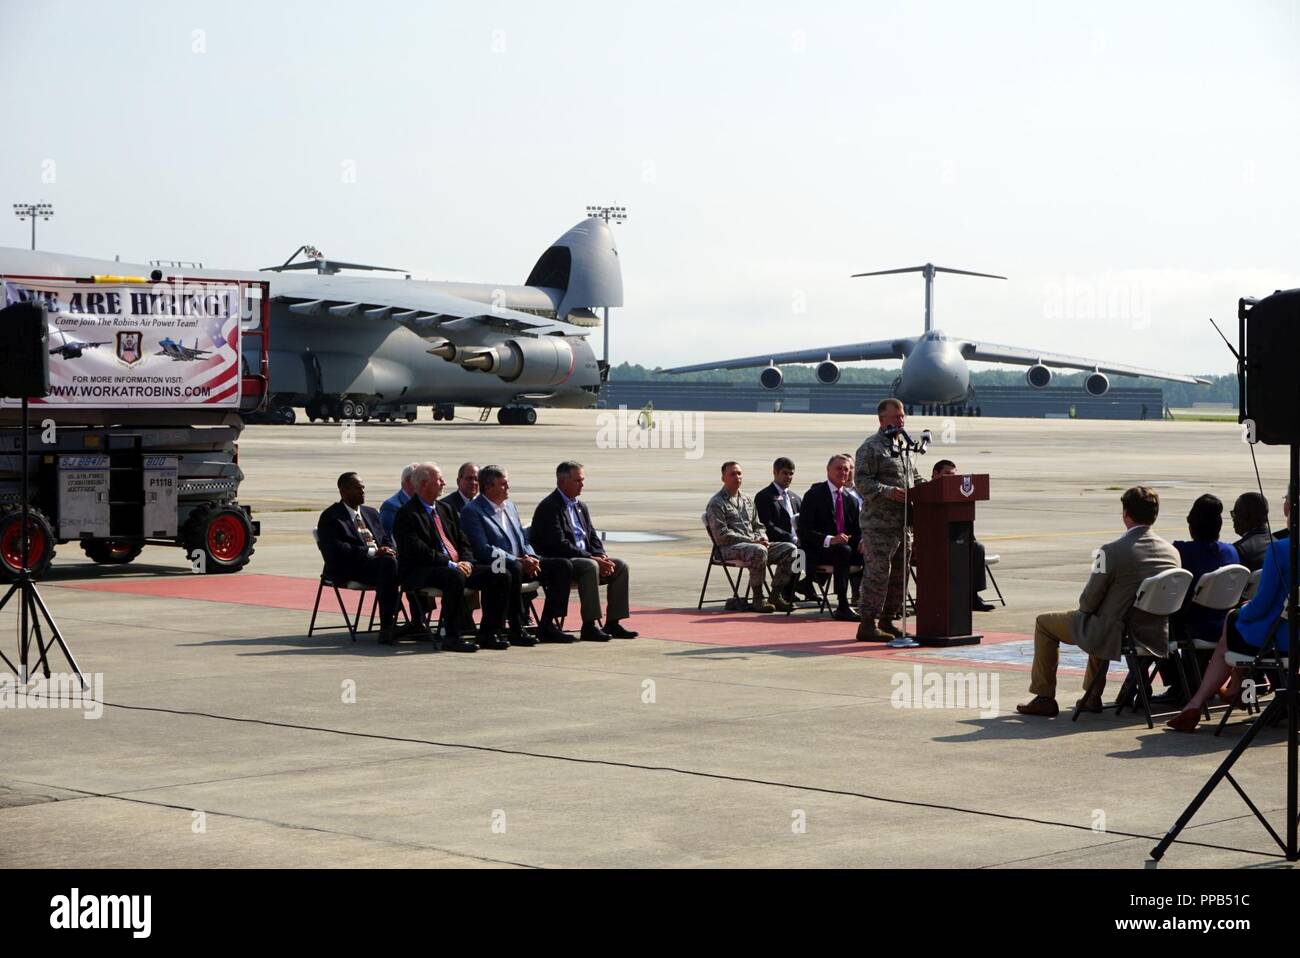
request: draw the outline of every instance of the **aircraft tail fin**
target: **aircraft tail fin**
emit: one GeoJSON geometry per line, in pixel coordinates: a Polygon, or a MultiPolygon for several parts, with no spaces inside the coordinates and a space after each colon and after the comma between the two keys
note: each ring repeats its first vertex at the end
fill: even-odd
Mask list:
{"type": "Polygon", "coordinates": [[[929,263],[919,266],[852,274],[852,278],[919,272],[925,276],[925,299],[924,332],[930,332],[933,325],[933,286],[935,275],[940,272],[962,275],[1007,280],[1005,276],[990,274],[937,266],[929,263]]]}
{"type": "Polygon", "coordinates": [[[582,325],[595,325],[600,322],[593,310],[602,307],[620,307],[624,304],[621,267],[612,228],[599,216],[591,216],[574,226],[554,242],[540,257],[527,278],[526,285],[558,292],[557,320],[582,325]]]}

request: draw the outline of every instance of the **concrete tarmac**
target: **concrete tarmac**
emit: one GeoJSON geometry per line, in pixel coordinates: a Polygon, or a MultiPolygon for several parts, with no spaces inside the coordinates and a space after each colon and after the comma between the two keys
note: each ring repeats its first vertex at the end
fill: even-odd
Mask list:
{"type": "MultiPolygon", "coordinates": [[[[1024,720],[1013,707],[1028,698],[1027,645],[1036,612],[1074,607],[1097,545],[1121,535],[1119,492],[1141,482],[1161,493],[1160,535],[1185,539],[1187,507],[1204,491],[1231,500],[1256,486],[1249,449],[1235,424],[919,419],[908,425],[935,431],[931,455],[992,476],[992,499],[978,507],[977,535],[1002,561],[993,569],[1008,603],[976,621],[997,643],[947,652],[857,654],[848,624],[751,616],[754,642],[734,615],[693,614],[708,555],[700,518],[725,458],[742,462],[750,495],[770,481],[772,458],[785,454],[797,461],[796,490],[823,479],[828,454],[856,449],[875,417],[659,412],[651,434],[613,412],[544,410],[533,428],[473,422],[249,427],[241,441],[242,495],[263,525],[252,563],[239,575],[195,579],[180,551],[152,547],[126,568],[95,567],[74,544],[63,545],[40,588],[86,673],[101,675],[102,717],[89,719],[76,709],[0,708],[0,865],[139,867],[820,866],[1137,867],[1242,733],[1178,735],[1127,715],[1024,720]],[[275,595],[311,595],[321,564],[309,533],[344,469],[359,470],[375,507],[392,492],[405,462],[433,458],[450,478],[463,460],[506,465],[523,516],[552,488],[554,464],[568,457],[586,464],[588,505],[602,530],[669,537],[609,546],[630,563],[636,608],[692,610],[679,616],[644,615],[641,639],[456,655],[405,642],[394,650],[337,629],[307,638],[308,611],[275,595]],[[993,701],[901,708],[894,693],[916,669],[974,676],[993,701]],[[805,649],[782,643],[793,634],[830,637],[805,649]],[[201,583],[204,597],[177,597],[201,583]]],[[[1270,840],[1231,789],[1220,789],[1160,866],[1255,867],[1275,863],[1270,840]]],[[[1277,823],[1285,798],[1283,732],[1267,732],[1233,774],[1277,823]]],[[[1285,481],[1285,449],[1256,447],[1266,495],[1279,504],[1285,481]]],[[[1082,680],[1075,669],[1063,673],[1057,699],[1071,705],[1082,680]]],[[[0,630],[11,653],[16,616],[4,610],[0,630]]]]}

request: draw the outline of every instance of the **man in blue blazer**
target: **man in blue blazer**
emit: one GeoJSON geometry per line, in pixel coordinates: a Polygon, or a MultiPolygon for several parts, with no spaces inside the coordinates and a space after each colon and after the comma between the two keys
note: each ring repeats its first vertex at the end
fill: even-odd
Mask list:
{"type": "MultiPolygon", "coordinates": [[[[509,498],[509,476],[500,465],[486,465],[478,471],[480,494],[463,507],[460,517],[462,530],[470,542],[476,561],[483,563],[503,562],[513,581],[510,593],[520,604],[519,615],[523,612],[519,586],[523,582],[539,580],[545,591],[545,603],[536,634],[541,641],[568,642],[573,640],[558,627],[566,612],[572,578],[572,567],[568,559],[539,557],[531,544],[514,505],[509,498]]],[[[608,640],[609,636],[597,629],[590,636],[584,625],[582,639],[608,640]]]]}
{"type": "Polygon", "coordinates": [[[382,503],[379,512],[384,529],[389,535],[393,534],[395,520],[398,512],[415,494],[412,476],[419,463],[411,463],[404,467],[400,475],[399,489],[382,503]]]}

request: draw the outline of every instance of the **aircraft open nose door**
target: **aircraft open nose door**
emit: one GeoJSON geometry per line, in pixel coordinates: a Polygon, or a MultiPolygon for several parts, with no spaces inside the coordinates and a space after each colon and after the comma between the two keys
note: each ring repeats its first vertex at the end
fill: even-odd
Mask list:
{"type": "Polygon", "coordinates": [[[759,380],[762,387],[769,390],[774,390],[780,388],[783,382],[783,373],[777,366],[770,366],[763,369],[760,375],[759,380]]]}

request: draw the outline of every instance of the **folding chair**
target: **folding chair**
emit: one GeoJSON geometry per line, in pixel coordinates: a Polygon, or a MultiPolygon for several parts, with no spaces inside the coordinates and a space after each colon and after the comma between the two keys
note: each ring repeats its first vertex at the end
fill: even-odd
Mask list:
{"type": "MultiPolygon", "coordinates": [[[[337,582],[329,576],[327,566],[322,566],[308,634],[309,638],[314,633],[316,620],[323,589],[328,585],[332,590],[338,603],[339,609],[345,620],[346,626],[322,626],[321,631],[346,627],[353,642],[357,641],[357,633],[367,591],[371,591],[372,587],[363,583],[352,581],[337,582]],[[360,592],[355,617],[350,616],[343,599],[340,590],[360,592]]],[[[375,607],[373,604],[367,632],[374,630],[375,607]]],[[[319,551],[320,549],[318,529],[312,528],[312,537],[319,551]]],[[[322,549],[322,558],[324,563],[324,555],[322,549]]],[[[374,601],[377,605],[377,594],[374,601]]]]}
{"type": "MultiPolygon", "coordinates": [[[[1121,652],[1128,666],[1128,672],[1116,700],[1103,708],[1115,708],[1117,716],[1136,697],[1141,704],[1149,728],[1154,728],[1149,695],[1151,671],[1160,660],[1145,649],[1139,648],[1132,626],[1135,615],[1139,612],[1166,619],[1181,607],[1193,577],[1189,571],[1180,568],[1167,570],[1144,580],[1139,587],[1133,603],[1124,616],[1121,643],[1121,652]]],[[[1098,670],[1080,702],[1087,699],[1102,688],[1107,676],[1107,669],[1098,670]]],[[[1077,721],[1081,708],[1076,704],[1071,721],[1077,721]]]]}
{"type": "MultiPolygon", "coordinates": [[[[823,614],[830,609],[829,589],[833,581],[834,565],[818,565],[813,568],[811,577],[815,587],[819,594],[817,602],[817,614],[823,614]]],[[[861,575],[864,569],[864,565],[850,565],[848,573],[850,578],[855,575],[861,575]]],[[[794,604],[787,613],[788,616],[793,610],[794,604]]]]}
{"type": "MultiPolygon", "coordinates": [[[[703,514],[701,519],[711,546],[711,550],[697,608],[701,610],[706,603],[705,596],[712,569],[716,566],[722,568],[732,592],[732,599],[706,600],[710,603],[724,603],[734,600],[738,605],[743,603],[738,589],[743,579],[744,572],[738,573],[734,580],[729,569],[743,569],[744,565],[737,560],[724,560],[719,546],[714,540],[708,525],[707,514],[703,514]]],[[[766,586],[766,569],[764,569],[764,586],[766,586]]]]}
{"type": "MultiPolygon", "coordinates": [[[[1256,654],[1241,653],[1227,650],[1225,656],[1226,663],[1235,668],[1243,668],[1255,673],[1271,670],[1286,673],[1289,668],[1288,656],[1282,654],[1279,645],[1279,636],[1282,628],[1288,627],[1288,610],[1285,604],[1281,614],[1271,627],[1264,643],[1256,654]]],[[[1236,706],[1229,704],[1216,728],[1215,735],[1219,736],[1236,706]]],[[[1258,704],[1254,700],[1246,703],[1248,713],[1260,711],[1258,704]]]]}
{"type": "Polygon", "coordinates": [[[996,554],[990,555],[986,554],[985,558],[986,576],[988,580],[993,586],[1000,603],[1004,608],[1007,604],[992,573],[991,566],[1000,563],[1000,555],[996,554]]]}
{"type": "MultiPolygon", "coordinates": [[[[1208,610],[1225,612],[1236,607],[1251,576],[1250,570],[1240,564],[1229,564],[1204,575],[1199,579],[1191,598],[1191,604],[1208,610]]],[[[1184,633],[1177,636],[1171,635],[1170,655],[1189,694],[1200,686],[1202,675],[1197,655],[1199,651],[1213,651],[1217,643],[1195,638],[1184,633]],[[1183,666],[1184,659],[1189,663],[1193,681],[1189,685],[1187,671],[1183,666]]],[[[1210,718],[1208,704],[1204,710],[1205,718],[1210,718]]]]}
{"type": "Polygon", "coordinates": [[[1239,605],[1249,601],[1253,598],[1258,589],[1262,574],[1262,568],[1251,573],[1239,600],[1239,605]]]}

